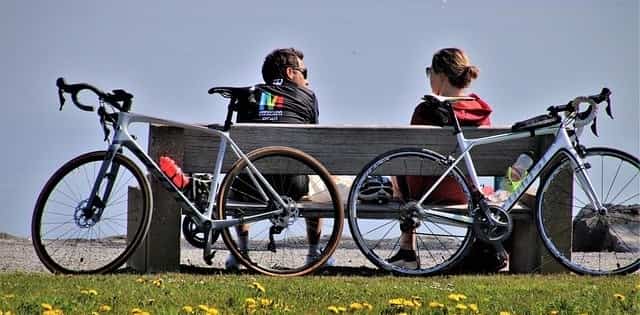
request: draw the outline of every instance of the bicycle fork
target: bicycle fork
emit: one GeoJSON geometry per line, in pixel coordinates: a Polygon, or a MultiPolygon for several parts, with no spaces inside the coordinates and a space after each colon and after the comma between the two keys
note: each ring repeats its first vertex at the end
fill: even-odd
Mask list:
{"type": "Polygon", "coordinates": [[[119,172],[120,165],[114,162],[115,157],[118,152],[121,152],[121,146],[116,144],[111,144],[94,182],[90,195],[86,200],[86,203],[78,205],[75,216],[76,224],[87,227],[92,226],[99,222],[106,206],[107,205],[119,172]],[[99,195],[101,186],[103,188],[103,181],[107,180],[102,195],[99,195]]]}

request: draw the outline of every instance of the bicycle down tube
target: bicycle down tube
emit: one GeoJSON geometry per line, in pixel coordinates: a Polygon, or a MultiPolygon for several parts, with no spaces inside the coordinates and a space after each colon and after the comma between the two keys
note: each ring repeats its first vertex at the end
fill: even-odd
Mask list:
{"type": "MultiPolygon", "coordinates": [[[[588,193],[588,198],[598,209],[602,209],[601,202],[594,192],[593,187],[589,179],[583,172],[585,166],[573,146],[563,124],[542,128],[535,131],[535,135],[546,135],[555,133],[555,137],[554,141],[539,160],[531,169],[528,174],[523,180],[522,184],[517,188],[501,206],[505,211],[510,211],[517,201],[524,193],[544,169],[547,164],[551,160],[558,154],[563,154],[568,157],[576,170],[579,182],[588,193]]],[[[473,223],[472,217],[436,210],[438,208],[425,209],[422,204],[451,171],[454,168],[464,159],[466,163],[469,175],[475,187],[480,187],[480,183],[469,152],[474,146],[502,142],[524,138],[532,136],[530,131],[523,131],[521,132],[514,132],[473,139],[466,139],[462,132],[458,133],[457,138],[458,146],[462,152],[451,164],[426,193],[422,197],[417,203],[417,207],[423,216],[435,218],[456,224],[469,225],[473,223]]]]}

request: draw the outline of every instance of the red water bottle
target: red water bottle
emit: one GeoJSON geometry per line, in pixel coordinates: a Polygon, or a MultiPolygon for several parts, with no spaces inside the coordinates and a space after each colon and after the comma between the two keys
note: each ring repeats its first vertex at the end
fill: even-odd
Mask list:
{"type": "Polygon", "coordinates": [[[161,156],[159,160],[160,167],[167,177],[169,177],[176,186],[181,189],[188,185],[189,181],[189,177],[184,174],[181,169],[176,163],[173,159],[167,156],[161,156]]]}

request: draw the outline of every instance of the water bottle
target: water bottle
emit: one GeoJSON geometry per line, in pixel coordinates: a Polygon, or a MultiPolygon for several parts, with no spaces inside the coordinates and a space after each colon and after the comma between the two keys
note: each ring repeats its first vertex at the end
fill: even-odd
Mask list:
{"type": "Polygon", "coordinates": [[[529,153],[523,153],[518,156],[516,161],[508,168],[501,189],[506,191],[510,193],[514,192],[519,186],[524,178],[528,175],[528,171],[533,163],[533,159],[529,153]]]}
{"type": "Polygon", "coordinates": [[[167,177],[169,177],[176,186],[181,189],[185,187],[189,182],[189,177],[184,174],[181,169],[176,163],[173,159],[167,156],[161,156],[159,160],[160,167],[167,177]]]}

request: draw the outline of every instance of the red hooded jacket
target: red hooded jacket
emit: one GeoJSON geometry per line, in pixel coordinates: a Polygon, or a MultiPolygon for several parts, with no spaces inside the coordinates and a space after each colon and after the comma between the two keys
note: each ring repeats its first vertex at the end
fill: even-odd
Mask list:
{"type": "MultiPolygon", "coordinates": [[[[491,123],[489,117],[492,111],[491,106],[474,94],[469,95],[476,99],[473,101],[461,101],[454,104],[454,112],[459,121],[461,126],[489,126],[491,123]]],[[[426,101],[419,104],[414,111],[411,120],[411,125],[425,125],[448,126],[452,125],[447,112],[432,103],[426,101]]],[[[438,178],[430,176],[398,176],[398,182],[400,191],[404,198],[417,200],[429,189],[438,178]]],[[[454,178],[449,177],[442,182],[439,188],[430,195],[426,202],[433,204],[456,204],[468,202],[460,189],[454,178]]]]}

